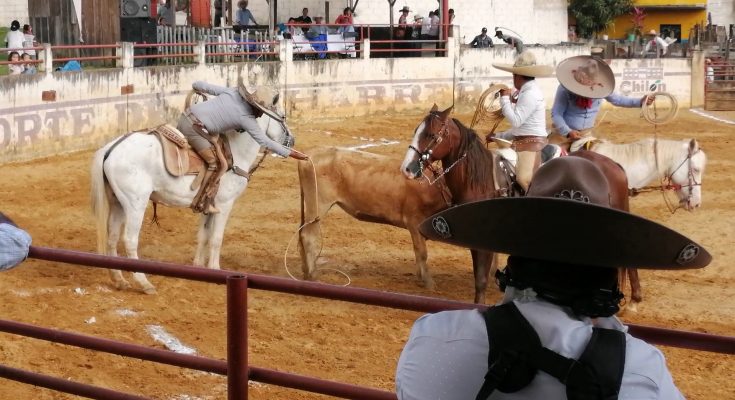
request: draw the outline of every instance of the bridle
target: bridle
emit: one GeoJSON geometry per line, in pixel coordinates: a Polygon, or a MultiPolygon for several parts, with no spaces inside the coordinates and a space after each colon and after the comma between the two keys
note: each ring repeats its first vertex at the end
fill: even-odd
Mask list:
{"type": "MultiPolygon", "coordinates": [[[[449,119],[445,119],[442,123],[442,125],[436,134],[430,133],[431,139],[423,151],[410,144],[408,148],[416,152],[419,156],[419,171],[432,186],[434,184],[454,167],[465,158],[467,154],[465,153],[456,160],[448,167],[440,171],[436,170],[431,161],[433,149],[447,137],[448,133],[448,123],[449,119]],[[434,180],[429,178],[421,172],[426,168],[432,171],[435,176],[434,180]]],[[[434,118],[440,118],[436,113],[430,113],[430,116],[434,118]]],[[[448,136],[449,140],[451,141],[451,136],[448,136]]],[[[450,148],[452,147],[452,143],[450,143],[450,148]]]]}

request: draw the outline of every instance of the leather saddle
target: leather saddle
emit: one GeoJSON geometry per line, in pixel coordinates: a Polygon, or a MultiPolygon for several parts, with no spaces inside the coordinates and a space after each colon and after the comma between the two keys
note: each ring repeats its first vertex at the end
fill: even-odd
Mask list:
{"type": "MultiPolygon", "coordinates": [[[[207,167],[202,158],[192,149],[184,135],[178,129],[168,124],[164,124],[150,130],[149,133],[157,136],[161,144],[164,164],[168,173],[175,177],[179,177],[187,175],[197,175],[191,186],[191,190],[197,190],[200,185],[207,167]]],[[[217,144],[227,160],[227,170],[231,170],[236,174],[249,179],[252,171],[245,171],[233,165],[234,163],[229,141],[226,135],[220,135],[217,144]]]]}

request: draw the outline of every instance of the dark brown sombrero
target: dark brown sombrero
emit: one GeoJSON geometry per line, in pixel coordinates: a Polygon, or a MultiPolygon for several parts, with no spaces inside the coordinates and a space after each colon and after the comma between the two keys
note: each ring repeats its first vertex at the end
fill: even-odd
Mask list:
{"type": "Polygon", "coordinates": [[[429,218],[421,224],[420,230],[427,238],[474,249],[498,252],[527,258],[582,265],[609,267],[633,267],[651,269],[682,269],[701,268],[709,264],[712,258],[706,249],[684,236],[662,225],[638,216],[610,208],[608,183],[605,177],[593,162],[578,157],[562,157],[548,162],[537,170],[526,197],[493,199],[464,204],[448,209],[429,218]]]}

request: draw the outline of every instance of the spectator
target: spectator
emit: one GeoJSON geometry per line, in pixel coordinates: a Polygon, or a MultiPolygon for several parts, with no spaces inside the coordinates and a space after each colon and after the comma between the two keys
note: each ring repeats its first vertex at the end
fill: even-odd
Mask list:
{"type": "MultiPolygon", "coordinates": [[[[439,10],[435,10],[430,18],[430,27],[428,36],[428,40],[439,41],[439,35],[441,24],[439,14],[439,10]]],[[[440,47],[440,43],[436,42],[435,46],[438,50],[440,47]]],[[[436,52],[436,56],[441,56],[441,52],[436,52]]]]}
{"type": "Polygon", "coordinates": [[[476,36],[472,41],[470,45],[475,48],[481,48],[494,47],[492,40],[487,34],[487,28],[483,27],[481,31],[481,34],[476,36]]]}
{"type": "MultiPolygon", "coordinates": [[[[9,75],[18,75],[22,73],[24,69],[23,64],[8,64],[9,75]]],[[[11,51],[8,56],[8,62],[16,62],[20,61],[20,54],[16,51],[11,51]]]]}
{"type": "Polygon", "coordinates": [[[323,23],[323,17],[316,15],[314,24],[310,27],[307,33],[307,37],[313,38],[319,35],[328,35],[328,30],[327,26],[323,23]]]}
{"type": "Polygon", "coordinates": [[[414,24],[410,27],[411,33],[410,38],[413,42],[410,48],[416,50],[408,56],[416,57],[420,57],[421,55],[420,49],[422,48],[422,44],[417,41],[421,39],[421,34],[422,22],[425,19],[418,14],[414,14],[414,24]]]}
{"type": "Polygon", "coordinates": [[[434,12],[433,11],[429,11],[428,17],[423,19],[421,25],[420,36],[421,40],[431,40],[431,26],[434,14],[434,12]]]}
{"type": "Polygon", "coordinates": [[[22,65],[23,69],[22,74],[35,74],[37,71],[35,66],[34,63],[30,62],[32,60],[31,56],[27,53],[23,53],[21,57],[22,61],[25,61],[26,63],[22,65]]]}
{"type": "Polygon", "coordinates": [[[326,42],[328,39],[328,28],[323,22],[323,17],[316,15],[314,24],[309,29],[306,34],[307,39],[311,40],[311,46],[314,51],[317,51],[317,57],[324,60],[327,56],[328,46],[326,42]]]}
{"type": "Polygon", "coordinates": [[[3,271],[14,268],[27,258],[32,240],[30,236],[27,232],[20,228],[9,218],[0,211],[0,270],[3,271]]]}
{"type": "Polygon", "coordinates": [[[170,14],[169,10],[170,2],[163,0],[161,0],[158,5],[157,10],[157,21],[158,25],[168,26],[171,25],[170,14]]]}
{"type": "Polygon", "coordinates": [[[14,50],[8,50],[8,53],[20,51],[23,47],[25,39],[24,34],[20,30],[20,24],[17,20],[13,20],[11,23],[10,29],[7,33],[5,39],[5,47],[9,49],[16,49],[14,50]]]}
{"type": "Polygon", "coordinates": [[[449,19],[448,23],[450,24],[448,25],[452,25],[455,17],[455,12],[453,8],[450,8],[448,11],[449,19]]]}
{"type": "Polygon", "coordinates": [[[416,321],[399,359],[396,371],[396,392],[399,400],[434,399],[683,399],[672,378],[662,353],[653,346],[626,333],[627,329],[616,316],[623,295],[620,291],[617,268],[645,265],[652,269],[680,269],[702,268],[711,262],[712,257],[705,249],[671,229],[637,216],[611,208],[609,184],[595,163],[583,158],[570,156],[551,160],[540,168],[527,197],[493,199],[459,205],[437,214],[421,224],[421,233],[431,239],[480,250],[511,254],[505,270],[495,275],[504,293],[502,304],[482,312],[475,310],[448,311],[424,315],[416,321]],[[498,223],[497,216],[524,214],[512,223],[498,223]],[[576,251],[565,251],[569,236],[574,234],[576,251]]]}
{"type": "Polygon", "coordinates": [[[297,23],[296,19],[294,17],[290,17],[286,25],[286,32],[284,32],[284,38],[288,39],[292,39],[294,37],[292,36],[296,34],[296,30],[297,28],[293,25],[297,23]]]}
{"type": "Polygon", "coordinates": [[[509,35],[505,35],[502,31],[496,28],[495,35],[497,38],[512,46],[514,46],[517,53],[520,54],[523,52],[524,46],[523,42],[518,38],[514,36],[509,35]]]}
{"type": "Polygon", "coordinates": [[[33,48],[39,45],[34,36],[32,26],[26,23],[23,27],[24,42],[23,45],[24,49],[24,53],[30,55],[34,59],[36,55],[36,50],[33,48]]]}
{"type": "Polygon", "coordinates": [[[714,68],[713,68],[711,59],[707,58],[705,59],[706,73],[706,82],[711,84],[714,80],[714,68]]]}
{"type": "Polygon", "coordinates": [[[236,24],[242,27],[247,26],[258,25],[251,12],[248,8],[248,0],[240,0],[238,3],[239,10],[237,11],[236,18],[236,24]],[[252,21],[252,24],[249,22],[252,21]]]}
{"type": "Polygon", "coordinates": [[[337,29],[338,33],[350,32],[354,32],[353,19],[352,15],[352,11],[350,7],[345,7],[343,13],[336,18],[335,23],[339,25],[337,29]]]}
{"type": "Polygon", "coordinates": [[[223,17],[226,18],[228,0],[215,0],[214,3],[215,14],[214,15],[214,26],[219,28],[222,24],[223,17]]]}
{"type": "Polygon", "coordinates": [[[300,27],[305,34],[309,29],[309,26],[305,26],[313,23],[311,18],[308,14],[310,9],[306,8],[306,7],[302,9],[302,14],[301,16],[296,18],[296,22],[303,25],[300,27]]]}
{"type": "Polygon", "coordinates": [[[649,38],[644,49],[641,54],[643,57],[650,58],[658,58],[663,57],[667,54],[668,45],[666,41],[659,36],[655,30],[650,30],[647,35],[649,38]]]}

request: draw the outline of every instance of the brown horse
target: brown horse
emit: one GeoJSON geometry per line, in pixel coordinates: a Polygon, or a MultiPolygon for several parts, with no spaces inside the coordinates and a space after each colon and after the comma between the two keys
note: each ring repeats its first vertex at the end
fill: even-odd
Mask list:
{"type": "MultiPolygon", "coordinates": [[[[440,112],[435,105],[416,129],[411,143],[400,169],[406,177],[412,179],[420,178],[425,168],[435,161],[441,161],[444,177],[455,204],[459,204],[491,198],[498,197],[501,192],[496,188],[493,155],[485,146],[477,134],[457,120],[449,118],[452,107],[440,112]]],[[[595,153],[584,151],[572,154],[593,161],[600,167],[608,179],[613,196],[611,200],[613,207],[628,211],[628,192],[627,179],[624,171],[618,164],[606,157],[595,153]]],[[[494,253],[471,250],[475,283],[475,303],[484,303],[485,294],[488,278],[493,268],[494,253]]],[[[573,247],[573,239],[569,239],[570,247],[573,247]]]]}
{"type": "Polygon", "coordinates": [[[426,240],[417,227],[422,221],[439,211],[447,208],[450,203],[449,192],[444,193],[441,185],[432,186],[425,181],[403,179],[397,167],[398,161],[377,154],[338,148],[328,148],[312,153],[309,161],[300,161],[298,167],[301,190],[301,215],[300,248],[304,279],[311,279],[315,270],[316,260],[319,254],[321,234],[320,221],[335,203],[351,216],[362,221],[381,223],[407,229],[411,235],[418,275],[426,288],[433,289],[434,283],[427,266],[426,240]]]}

